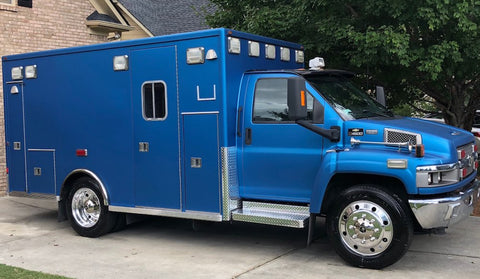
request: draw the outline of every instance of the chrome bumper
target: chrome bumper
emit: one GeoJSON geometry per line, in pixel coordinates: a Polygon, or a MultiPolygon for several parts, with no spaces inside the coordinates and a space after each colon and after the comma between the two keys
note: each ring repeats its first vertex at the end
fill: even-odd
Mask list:
{"type": "Polygon", "coordinates": [[[444,228],[459,222],[469,216],[480,199],[480,189],[479,191],[480,182],[475,179],[465,191],[449,196],[443,198],[419,200],[409,200],[410,207],[420,225],[423,229],[440,228],[444,228]]]}

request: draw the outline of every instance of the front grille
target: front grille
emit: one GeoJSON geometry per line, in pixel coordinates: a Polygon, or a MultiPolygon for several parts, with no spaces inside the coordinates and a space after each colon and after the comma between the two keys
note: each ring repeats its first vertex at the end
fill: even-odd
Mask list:
{"type": "Polygon", "coordinates": [[[421,144],[422,143],[422,139],[420,134],[405,131],[393,129],[389,129],[388,128],[384,129],[384,141],[388,143],[403,143],[407,142],[413,145],[421,144]]]}

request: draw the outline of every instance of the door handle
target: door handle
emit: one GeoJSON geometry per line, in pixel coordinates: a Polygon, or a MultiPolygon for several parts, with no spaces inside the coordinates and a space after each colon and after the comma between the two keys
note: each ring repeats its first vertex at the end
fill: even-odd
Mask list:
{"type": "Polygon", "coordinates": [[[250,145],[252,141],[252,132],[251,128],[246,128],[245,137],[245,143],[246,145],[250,145]]]}

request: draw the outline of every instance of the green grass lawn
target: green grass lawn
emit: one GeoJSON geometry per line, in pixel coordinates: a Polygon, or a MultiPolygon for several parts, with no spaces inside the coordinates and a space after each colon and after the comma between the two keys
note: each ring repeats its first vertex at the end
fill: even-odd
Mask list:
{"type": "Polygon", "coordinates": [[[0,278],[5,279],[16,279],[20,278],[25,279],[66,279],[67,277],[60,276],[56,275],[52,275],[39,272],[25,270],[25,269],[9,266],[2,264],[0,264],[0,278]]]}

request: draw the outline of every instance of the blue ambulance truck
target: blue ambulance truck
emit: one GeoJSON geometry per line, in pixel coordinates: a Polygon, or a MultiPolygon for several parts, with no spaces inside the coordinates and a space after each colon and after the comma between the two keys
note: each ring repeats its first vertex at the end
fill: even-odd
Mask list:
{"type": "Polygon", "coordinates": [[[381,268],[396,262],[409,249],[414,229],[446,228],[469,216],[479,198],[477,175],[478,155],[472,134],[453,127],[416,119],[397,117],[356,87],[351,81],[353,74],[345,71],[323,69],[321,59],[311,60],[311,69],[305,70],[303,47],[296,44],[226,29],[213,29],[197,32],[8,56],[2,57],[6,131],[6,146],[9,195],[57,199],[60,219],[69,219],[74,230],[82,236],[96,237],[124,227],[126,214],[141,214],[185,218],[195,220],[249,222],[308,229],[310,242],[316,216],[326,216],[327,234],[337,253],[351,265],[370,268],[381,268]]]}

